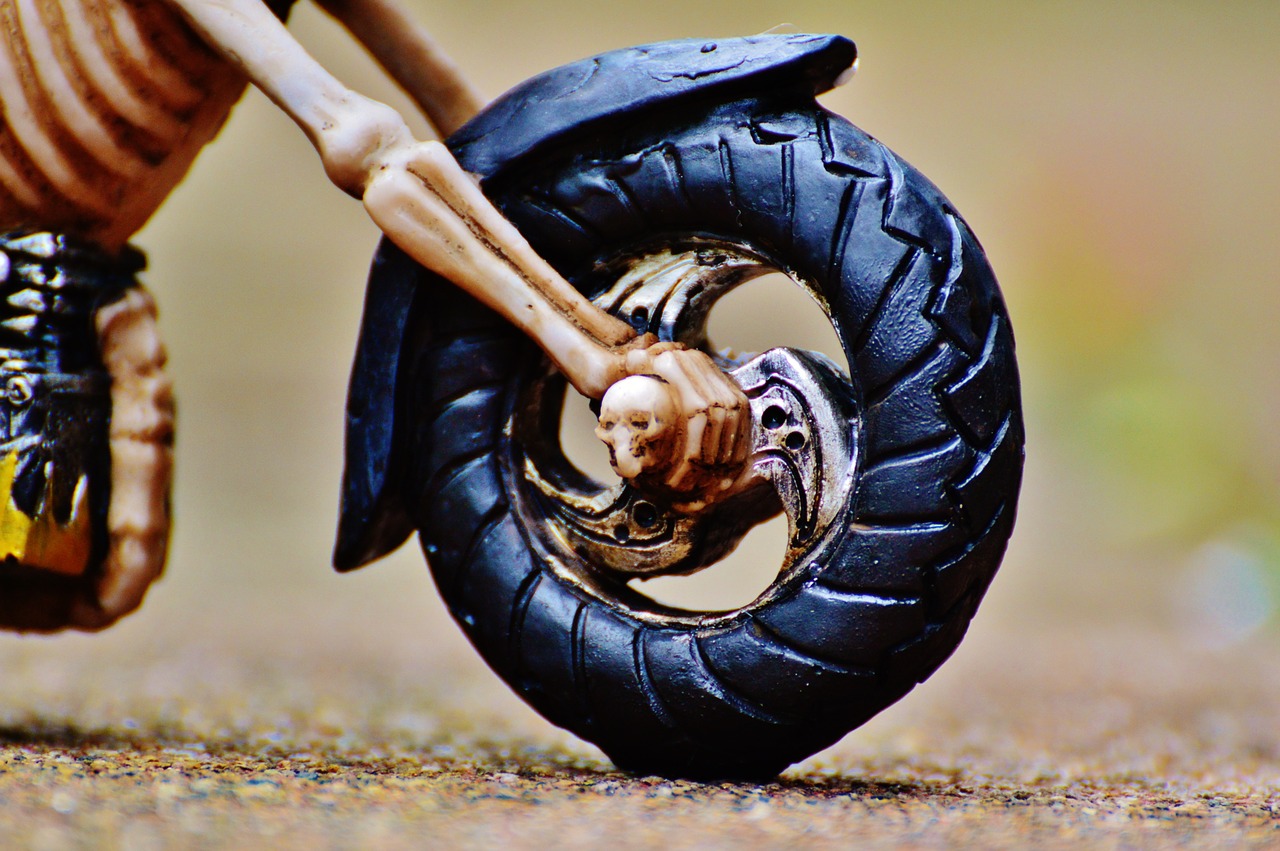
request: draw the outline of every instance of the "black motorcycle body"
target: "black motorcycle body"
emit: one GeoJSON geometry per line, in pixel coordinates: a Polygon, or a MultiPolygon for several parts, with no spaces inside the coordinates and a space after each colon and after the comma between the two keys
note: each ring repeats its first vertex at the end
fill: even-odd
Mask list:
{"type": "MultiPolygon", "coordinates": [[[[934,185],[876,141],[815,102],[855,61],[853,43],[835,36],[769,35],[743,39],[675,42],[603,54],[538,76],[501,97],[446,143],[537,251],[578,288],[646,331],[700,345],[706,338],[668,299],[637,311],[617,289],[619,264],[675,253],[692,263],[752,262],[790,275],[823,305],[844,348],[846,364],[778,349],[736,369],[761,417],[761,448],[791,487],[792,548],[776,582],[753,603],[729,613],[672,612],[607,574],[594,555],[682,521],[634,522],[638,500],[620,496],[617,533],[570,546],[541,527],[549,493],[587,488],[572,471],[530,474],[555,433],[559,393],[537,348],[514,329],[384,241],[375,258],[349,395],[346,469],[335,565],[346,571],[388,552],[418,530],[435,580],[451,612],[491,667],[546,718],[599,745],[620,767],[639,772],[692,777],[768,777],[835,741],[925,680],[956,648],[997,568],[1013,526],[1023,458],[1023,432],[1012,334],[994,276],[968,227],[934,185]],[[824,399],[820,418],[806,391],[824,399]]],[[[725,512],[670,563],[678,573],[721,555],[757,504],[725,512]]]]}

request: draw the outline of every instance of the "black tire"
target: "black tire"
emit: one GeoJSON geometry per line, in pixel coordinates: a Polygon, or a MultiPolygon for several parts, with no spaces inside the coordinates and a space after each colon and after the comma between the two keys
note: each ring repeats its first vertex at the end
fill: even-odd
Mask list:
{"type": "Polygon", "coordinates": [[[580,288],[597,287],[596,263],[632,245],[696,235],[748,246],[822,292],[846,353],[861,429],[857,482],[843,519],[849,526],[822,562],[810,564],[768,600],[714,626],[660,626],[566,581],[540,560],[515,507],[504,424],[538,354],[522,336],[449,286],[428,281],[430,307],[417,313],[432,343],[410,353],[417,433],[409,497],[432,573],[451,612],[491,667],[544,717],[601,747],[624,770],[675,776],[765,778],[831,744],[924,681],[956,648],[998,566],[1013,525],[1023,457],[1023,431],[1012,335],[995,279],[975,238],[936,187],[873,139],[817,106],[746,101],[667,116],[661,128],[612,126],[571,150],[562,149],[485,183],[485,191],[546,258],[580,288]]]}

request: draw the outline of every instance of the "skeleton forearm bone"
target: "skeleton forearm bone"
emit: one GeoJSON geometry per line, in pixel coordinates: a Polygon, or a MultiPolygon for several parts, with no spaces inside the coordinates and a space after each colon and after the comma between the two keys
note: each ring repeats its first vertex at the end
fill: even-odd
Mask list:
{"type": "Polygon", "coordinates": [[[598,398],[612,383],[626,375],[624,358],[616,349],[636,336],[630,327],[595,308],[543,261],[509,222],[488,203],[472,180],[459,167],[442,144],[426,142],[402,153],[408,160],[376,175],[364,193],[365,205],[377,225],[410,254],[497,311],[539,343],[580,392],[598,398]]]}
{"type": "Polygon", "coordinates": [[[580,391],[599,398],[609,385],[626,374],[624,357],[614,350],[635,336],[628,325],[596,309],[544,262],[491,204],[439,143],[415,142],[399,114],[346,88],[310,57],[259,0],[173,0],[207,41],[237,66],[299,125],[313,143],[331,180],[350,195],[362,198],[372,218],[387,235],[415,259],[463,288],[533,337],[580,391]]]}
{"type": "MultiPolygon", "coordinates": [[[[670,343],[655,347],[652,337],[638,339],[629,325],[595,308],[536,254],[515,228],[498,212],[440,142],[417,143],[397,113],[344,87],[303,50],[258,0],[172,0],[215,49],[236,65],[304,130],[320,154],[326,172],[335,184],[361,200],[377,225],[414,259],[458,285],[532,337],[580,392],[598,399],[614,384],[630,374],[650,374],[662,380],[680,421],[665,449],[645,459],[655,485],[693,509],[730,492],[749,454],[749,408],[742,392],[705,354],[670,343]]],[[[385,0],[348,0],[381,4],[385,0]]]]}

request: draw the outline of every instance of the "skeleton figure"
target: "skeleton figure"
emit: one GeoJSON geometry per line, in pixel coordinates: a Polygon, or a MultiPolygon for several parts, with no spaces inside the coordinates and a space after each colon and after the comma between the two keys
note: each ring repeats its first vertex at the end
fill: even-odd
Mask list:
{"type": "MultiPolygon", "coordinates": [[[[603,400],[609,419],[600,430],[620,472],[692,511],[730,491],[745,467],[751,425],[743,392],[702,353],[637,335],[624,323],[594,308],[530,248],[438,141],[417,142],[399,114],[342,86],[294,41],[280,22],[292,0],[8,0],[0,5],[0,206],[0,295],[6,299],[0,316],[0,370],[14,412],[0,465],[0,501],[0,623],[22,629],[101,628],[136,607],[164,564],[173,411],[150,299],[130,277],[142,262],[125,243],[155,211],[220,127],[248,81],[255,85],[292,118],[315,146],[328,179],[363,204],[375,223],[414,259],[453,282],[533,337],[579,392],[603,400]],[[617,424],[642,421],[653,431],[642,448],[617,424]],[[654,376],[643,394],[628,390],[627,376],[654,376]],[[41,414],[20,430],[25,405],[41,414]],[[36,406],[32,386],[52,395],[36,406]],[[100,528],[86,529],[86,511],[100,528]],[[110,464],[93,460],[107,451],[110,464]]],[[[405,89],[441,134],[448,135],[479,108],[481,101],[421,30],[388,0],[319,0],[405,89]]]]}

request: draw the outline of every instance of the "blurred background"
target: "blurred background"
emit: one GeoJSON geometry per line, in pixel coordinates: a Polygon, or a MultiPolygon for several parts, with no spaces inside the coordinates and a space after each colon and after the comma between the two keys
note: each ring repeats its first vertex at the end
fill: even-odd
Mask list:
{"type": "MultiPolygon", "coordinates": [[[[953,679],[981,669],[981,655],[1044,635],[1125,635],[1114,647],[1149,636],[1178,653],[1272,647],[1280,563],[1280,174],[1275,158],[1280,132],[1280,6],[1268,0],[1019,2],[671,2],[405,2],[490,97],[544,69],[615,47],[674,38],[745,35],[788,24],[800,31],[843,33],[858,42],[858,75],[823,102],[884,142],[936,182],[973,226],[1001,280],[1018,339],[1029,449],[1020,517],[1005,564],[955,661],[953,679]]],[[[0,660],[24,688],[7,692],[0,720],[93,727],[147,715],[153,725],[221,730],[264,744],[288,719],[306,716],[318,735],[362,729],[420,744],[456,728],[545,742],[567,739],[528,711],[485,669],[439,604],[416,545],[352,575],[338,576],[328,565],[337,510],[344,398],[367,267],[379,235],[357,204],[330,186],[303,136],[256,91],[250,91],[179,190],[134,241],[151,257],[145,280],[157,295],[180,400],[175,532],[168,571],[139,613],[99,636],[0,637],[0,660]],[[284,694],[259,687],[270,678],[284,694]]],[[[803,300],[767,287],[726,307],[735,347],[798,344],[826,333],[819,313],[803,300]],[[778,329],[778,298],[794,306],[795,323],[778,329]]],[[[337,26],[303,2],[289,26],[325,65],[361,92],[409,108],[337,26]]],[[[776,568],[767,541],[734,563],[756,583],[776,568]]],[[[733,594],[735,574],[722,571],[697,594],[733,594]]],[[[890,714],[939,699],[926,685],[890,714]]]]}

